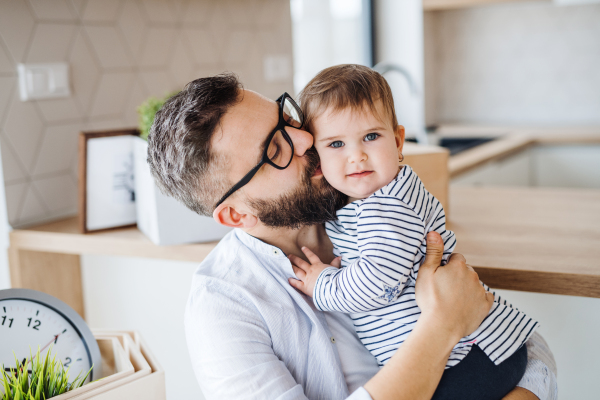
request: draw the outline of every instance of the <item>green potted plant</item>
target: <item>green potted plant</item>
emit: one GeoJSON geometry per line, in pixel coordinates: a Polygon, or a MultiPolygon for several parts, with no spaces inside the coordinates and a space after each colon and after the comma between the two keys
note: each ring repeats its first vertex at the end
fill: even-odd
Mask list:
{"type": "Polygon", "coordinates": [[[51,358],[51,351],[47,352],[43,360],[38,349],[36,355],[31,357],[22,364],[15,359],[16,364],[15,368],[12,368],[3,366],[0,372],[0,400],[43,400],[51,398],[76,389],[83,386],[91,371],[91,368],[85,376],[78,376],[71,382],[69,382],[69,369],[64,367],[61,361],[56,359],[56,355],[51,358]]]}
{"type": "Polygon", "coordinates": [[[138,107],[140,136],[134,140],[134,162],[137,222],[138,228],[156,244],[163,245],[170,245],[211,241],[220,239],[231,229],[219,224],[209,217],[198,215],[173,198],[162,194],[154,182],[147,161],[148,146],[146,141],[156,113],[169,98],[178,92],[174,92],[161,98],[151,97],[138,107]]]}

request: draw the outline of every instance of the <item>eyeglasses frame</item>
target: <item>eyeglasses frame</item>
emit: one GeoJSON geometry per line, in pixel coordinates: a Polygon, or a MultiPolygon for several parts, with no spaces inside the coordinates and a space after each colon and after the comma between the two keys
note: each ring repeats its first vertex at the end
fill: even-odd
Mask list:
{"type": "Polygon", "coordinates": [[[270,133],[266,140],[261,161],[253,168],[220,199],[215,206],[215,210],[220,205],[235,192],[250,182],[250,181],[264,164],[268,164],[279,170],[285,170],[291,163],[294,156],[294,146],[292,140],[284,128],[287,126],[297,129],[301,129],[304,124],[304,117],[298,105],[288,93],[285,92],[275,101],[279,103],[279,120],[277,125],[270,133]],[[279,130],[286,141],[290,145],[292,150],[290,159],[286,165],[282,167],[277,165],[270,160],[267,153],[272,139],[279,130]],[[302,119],[300,127],[296,127],[288,123],[284,117],[284,106],[286,98],[292,102],[302,119]]]}

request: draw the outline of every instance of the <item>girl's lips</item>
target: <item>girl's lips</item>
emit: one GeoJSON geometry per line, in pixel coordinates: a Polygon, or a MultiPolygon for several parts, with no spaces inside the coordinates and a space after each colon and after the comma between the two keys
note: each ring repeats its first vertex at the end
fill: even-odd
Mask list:
{"type": "Polygon", "coordinates": [[[352,177],[359,178],[364,177],[369,175],[374,171],[362,171],[362,172],[350,174],[347,176],[352,177]]]}

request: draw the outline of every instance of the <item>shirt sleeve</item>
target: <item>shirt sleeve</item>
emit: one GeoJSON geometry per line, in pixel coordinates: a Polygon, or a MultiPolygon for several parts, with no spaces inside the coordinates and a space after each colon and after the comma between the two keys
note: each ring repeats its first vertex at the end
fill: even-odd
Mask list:
{"type": "MultiPolygon", "coordinates": [[[[222,290],[213,290],[208,286],[195,291],[188,302],[185,314],[185,329],[187,342],[193,369],[204,396],[207,400],[252,399],[307,400],[302,385],[296,382],[285,363],[273,351],[269,330],[258,312],[252,305],[237,297],[222,290]]],[[[347,399],[354,400],[372,400],[367,391],[360,387],[347,399]]]]}
{"type": "Polygon", "coordinates": [[[425,233],[425,224],[414,211],[398,200],[373,196],[360,203],[357,212],[357,238],[359,257],[351,264],[341,269],[327,268],[319,275],[312,297],[317,308],[323,311],[360,312],[384,307],[393,301],[398,297],[411,273],[425,233]]]}
{"type": "Polygon", "coordinates": [[[521,387],[528,390],[534,394],[541,400],[558,400],[557,371],[556,364],[552,353],[543,337],[539,333],[535,332],[526,343],[528,354],[528,360],[525,373],[517,386],[521,387]]]}

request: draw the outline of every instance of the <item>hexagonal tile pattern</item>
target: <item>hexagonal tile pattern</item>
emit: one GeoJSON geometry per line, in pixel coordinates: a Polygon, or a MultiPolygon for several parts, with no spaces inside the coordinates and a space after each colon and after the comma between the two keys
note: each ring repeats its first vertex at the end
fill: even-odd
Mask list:
{"type": "Polygon", "coordinates": [[[19,216],[24,203],[26,192],[29,184],[25,183],[17,183],[13,184],[6,184],[5,191],[7,207],[7,211],[9,223],[12,227],[17,227],[19,220],[19,216]]]}
{"type": "Polygon", "coordinates": [[[223,60],[227,66],[232,65],[232,66],[242,64],[247,59],[256,40],[255,35],[251,30],[237,30],[231,32],[228,40],[228,44],[223,56],[223,60]]]}
{"type": "Polygon", "coordinates": [[[75,10],[68,0],[29,0],[29,1],[38,20],[72,21],[77,19],[77,14],[75,10]]]}
{"type": "Polygon", "coordinates": [[[76,25],[47,23],[39,23],[36,27],[32,41],[30,45],[26,60],[29,63],[53,62],[66,61],[68,56],[68,52],[73,41],[77,29],[76,25]]]}
{"type": "Polygon", "coordinates": [[[45,174],[50,174],[63,172],[67,174],[73,160],[77,155],[78,138],[83,126],[82,122],[73,124],[66,124],[47,127],[44,131],[42,140],[39,152],[36,158],[36,163],[33,172],[34,176],[45,174]],[[56,156],[60,154],[60,158],[56,156]]]}
{"type": "Polygon", "coordinates": [[[146,29],[144,17],[137,2],[132,0],[125,1],[125,3],[120,14],[118,24],[121,30],[133,57],[137,60],[142,50],[142,46],[146,35],[145,29],[146,29]]]}
{"type": "Polygon", "coordinates": [[[147,31],[144,49],[140,58],[139,65],[143,67],[158,67],[158,68],[166,66],[169,62],[172,52],[176,35],[176,29],[165,27],[150,27],[147,31]]]}
{"type": "Polygon", "coordinates": [[[0,8],[3,12],[0,12],[0,35],[6,44],[11,54],[14,61],[19,62],[23,62],[28,43],[34,28],[34,19],[30,12],[25,0],[0,0],[0,8]]]}
{"type": "Polygon", "coordinates": [[[219,56],[212,33],[208,30],[205,29],[189,28],[184,30],[184,35],[187,42],[197,64],[203,65],[210,64],[214,64],[219,58],[219,56]]]}
{"type": "Polygon", "coordinates": [[[43,129],[43,122],[37,112],[35,105],[31,102],[20,102],[17,95],[15,94],[7,115],[4,127],[4,132],[11,143],[19,159],[29,172],[33,165],[38,144],[41,138],[41,134],[43,129]]]}
{"type": "Polygon", "coordinates": [[[43,193],[42,201],[50,212],[70,211],[77,212],[77,185],[73,182],[68,173],[67,174],[43,179],[36,179],[33,181],[33,185],[37,190],[38,193],[43,193]]]}
{"type": "Polygon", "coordinates": [[[36,101],[39,111],[45,122],[52,123],[82,119],[84,115],[79,104],[73,96],[67,98],[49,99],[40,100],[36,101]]]}
{"type": "Polygon", "coordinates": [[[129,67],[133,65],[130,55],[123,42],[124,39],[116,27],[108,26],[86,26],[85,29],[91,43],[94,51],[100,61],[102,68],[129,67]]]}
{"type": "Polygon", "coordinates": [[[87,0],[83,11],[82,18],[84,21],[103,22],[110,22],[116,19],[122,4],[122,0],[87,0]]]}
{"type": "Polygon", "coordinates": [[[82,110],[85,112],[90,108],[95,90],[100,77],[100,71],[95,59],[94,55],[88,46],[84,35],[80,32],[75,39],[74,45],[70,55],[70,70],[73,95],[80,105],[82,110]]]}
{"type": "Polygon", "coordinates": [[[133,73],[127,72],[118,72],[114,73],[106,73],[102,75],[100,82],[97,88],[95,97],[90,112],[90,116],[94,117],[110,115],[122,115],[124,111],[124,106],[128,98],[129,91],[133,80],[133,73]]]}
{"type": "Polygon", "coordinates": [[[16,182],[14,181],[22,181],[27,178],[27,172],[24,167],[17,158],[15,154],[12,149],[12,145],[7,141],[3,135],[0,138],[0,148],[2,156],[3,171],[4,175],[4,181],[6,185],[11,184],[16,182]]]}

